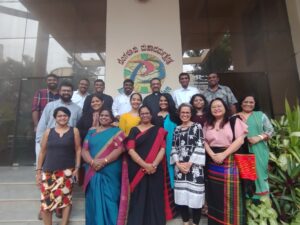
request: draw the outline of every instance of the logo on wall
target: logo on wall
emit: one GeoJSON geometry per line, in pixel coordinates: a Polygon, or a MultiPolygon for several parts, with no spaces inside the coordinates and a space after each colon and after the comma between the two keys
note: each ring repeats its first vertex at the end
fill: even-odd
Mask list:
{"type": "MultiPolygon", "coordinates": [[[[118,60],[118,64],[124,65],[123,75],[125,79],[130,79],[134,81],[135,85],[135,91],[143,94],[146,94],[151,92],[150,84],[150,80],[154,78],[159,78],[163,82],[166,76],[165,64],[167,65],[174,61],[169,54],[162,49],[156,46],[148,45],[142,45],[139,50],[136,46],[126,51],[118,60]],[[161,59],[155,55],[158,54],[161,58],[161,59]]],[[[122,93],[122,88],[118,90],[122,93]]]]}

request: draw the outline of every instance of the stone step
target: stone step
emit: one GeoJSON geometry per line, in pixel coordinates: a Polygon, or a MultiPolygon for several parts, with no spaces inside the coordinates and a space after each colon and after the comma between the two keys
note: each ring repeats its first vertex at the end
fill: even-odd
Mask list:
{"type": "MultiPolygon", "coordinates": [[[[0,182],[0,200],[39,200],[40,198],[40,191],[36,185],[35,183],[6,183],[0,182]]],[[[78,187],[76,184],[73,189],[73,199],[78,198],[84,198],[84,194],[81,187],[78,187]]]]}

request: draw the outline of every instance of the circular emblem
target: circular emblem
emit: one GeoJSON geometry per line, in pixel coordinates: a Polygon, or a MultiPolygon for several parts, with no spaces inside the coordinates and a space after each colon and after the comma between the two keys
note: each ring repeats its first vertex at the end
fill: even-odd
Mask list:
{"type": "Polygon", "coordinates": [[[150,85],[150,80],[153,78],[159,78],[162,82],[165,77],[166,73],[165,71],[165,67],[162,61],[157,57],[151,54],[147,53],[141,53],[136,55],[135,55],[129,59],[124,69],[124,78],[133,80],[135,85],[134,86],[135,91],[144,94],[150,93],[151,92],[150,85]]]}

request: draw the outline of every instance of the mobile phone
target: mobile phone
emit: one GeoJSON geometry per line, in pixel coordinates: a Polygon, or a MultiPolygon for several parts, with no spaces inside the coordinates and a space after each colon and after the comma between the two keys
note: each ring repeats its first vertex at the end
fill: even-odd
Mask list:
{"type": "Polygon", "coordinates": [[[76,176],[72,176],[72,183],[77,183],[77,177],[76,176]]]}

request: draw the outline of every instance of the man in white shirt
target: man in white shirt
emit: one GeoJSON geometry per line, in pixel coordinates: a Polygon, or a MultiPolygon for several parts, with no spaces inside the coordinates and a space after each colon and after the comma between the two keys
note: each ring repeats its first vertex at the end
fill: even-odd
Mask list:
{"type": "Polygon", "coordinates": [[[180,104],[185,103],[189,103],[192,96],[195,94],[199,93],[199,91],[197,88],[190,86],[189,87],[190,77],[188,73],[180,73],[179,76],[179,81],[182,87],[178,89],[174,90],[172,95],[176,106],[178,108],[180,104]]]}
{"type": "Polygon", "coordinates": [[[134,86],[134,82],[130,79],[125,79],[123,82],[123,93],[120,94],[116,96],[113,102],[112,109],[112,111],[117,120],[119,120],[120,116],[121,115],[130,111],[131,109],[130,101],[130,97],[133,92],[134,86]]]}
{"type": "Polygon", "coordinates": [[[84,102],[86,98],[89,94],[87,91],[89,87],[90,83],[88,79],[84,78],[80,80],[78,86],[78,90],[74,91],[73,94],[72,99],[70,99],[82,109],[83,107],[84,102]]]}

